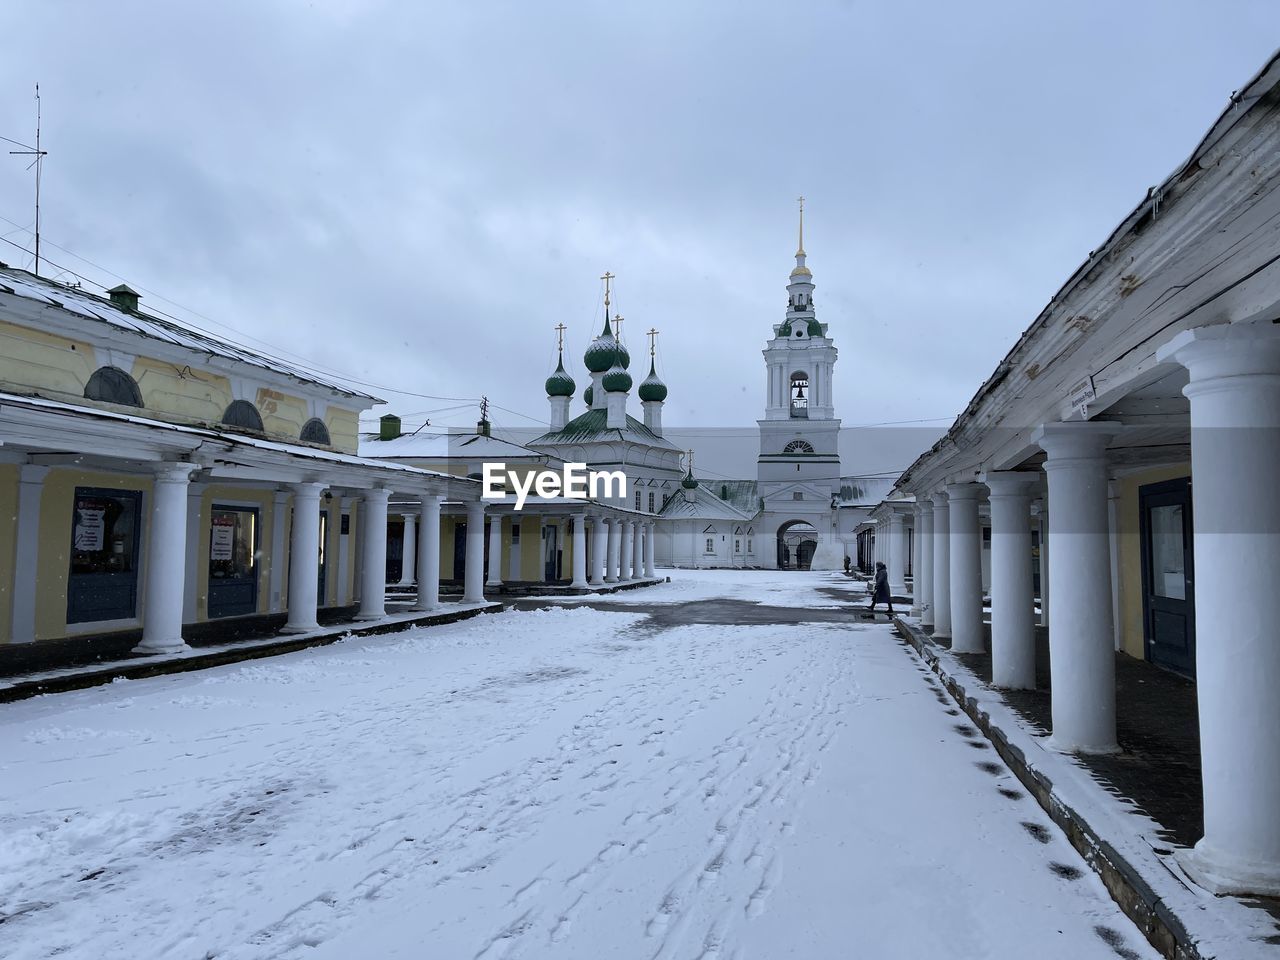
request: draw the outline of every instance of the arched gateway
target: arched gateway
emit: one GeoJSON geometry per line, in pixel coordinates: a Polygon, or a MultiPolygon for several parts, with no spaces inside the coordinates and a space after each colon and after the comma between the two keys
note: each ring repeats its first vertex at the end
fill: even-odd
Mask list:
{"type": "Polygon", "coordinates": [[[804,520],[791,520],[779,527],[777,534],[777,568],[782,569],[808,570],[818,542],[818,532],[812,524],[804,520]]]}

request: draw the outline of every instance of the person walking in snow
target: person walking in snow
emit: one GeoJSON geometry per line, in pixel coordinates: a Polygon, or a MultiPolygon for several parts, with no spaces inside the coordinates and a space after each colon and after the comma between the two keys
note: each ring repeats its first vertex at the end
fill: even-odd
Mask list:
{"type": "Polygon", "coordinates": [[[884,602],[887,606],[889,616],[893,616],[892,598],[890,592],[888,583],[887,568],[883,562],[877,562],[875,569],[874,587],[871,602],[868,609],[874,613],[876,603],[884,602]]]}

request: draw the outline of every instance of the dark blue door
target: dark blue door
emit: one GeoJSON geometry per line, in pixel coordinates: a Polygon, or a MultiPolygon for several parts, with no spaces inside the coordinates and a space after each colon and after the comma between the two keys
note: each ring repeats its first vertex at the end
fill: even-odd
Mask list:
{"type": "Polygon", "coordinates": [[[68,584],[67,623],[78,623],[130,619],[136,616],[137,603],[141,505],[141,492],[77,486],[74,493],[68,584]]]}

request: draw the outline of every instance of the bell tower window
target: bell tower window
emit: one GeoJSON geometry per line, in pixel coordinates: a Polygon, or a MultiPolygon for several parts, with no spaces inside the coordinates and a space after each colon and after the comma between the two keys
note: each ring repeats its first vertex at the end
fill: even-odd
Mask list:
{"type": "Polygon", "coordinates": [[[809,402],[809,379],[806,373],[796,372],[791,375],[790,394],[790,416],[796,418],[807,418],[809,402]]]}

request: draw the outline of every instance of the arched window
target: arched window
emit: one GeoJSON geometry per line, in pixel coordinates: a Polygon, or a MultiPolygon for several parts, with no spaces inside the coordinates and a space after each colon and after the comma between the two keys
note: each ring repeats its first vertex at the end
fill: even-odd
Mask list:
{"type": "Polygon", "coordinates": [[[792,417],[807,418],[808,405],[809,379],[807,373],[796,372],[791,375],[790,392],[790,413],[792,417]]]}
{"type": "Polygon", "coordinates": [[[813,446],[808,442],[804,440],[793,440],[784,447],[783,454],[790,454],[797,453],[806,454],[813,454],[815,451],[813,446]]]}
{"type": "Polygon", "coordinates": [[[116,367],[108,366],[97,369],[90,377],[85,387],[83,396],[87,399],[141,408],[144,406],[140,390],[136,382],[128,373],[116,367]]]}
{"type": "Polygon", "coordinates": [[[331,441],[329,432],[325,424],[317,418],[312,418],[305,423],[300,434],[300,439],[304,442],[326,445],[330,445],[331,441]]]}
{"type": "Polygon", "coordinates": [[[260,413],[252,403],[244,400],[235,400],[228,406],[221,419],[222,424],[230,427],[251,430],[258,432],[264,432],[264,426],[260,413]]]}

